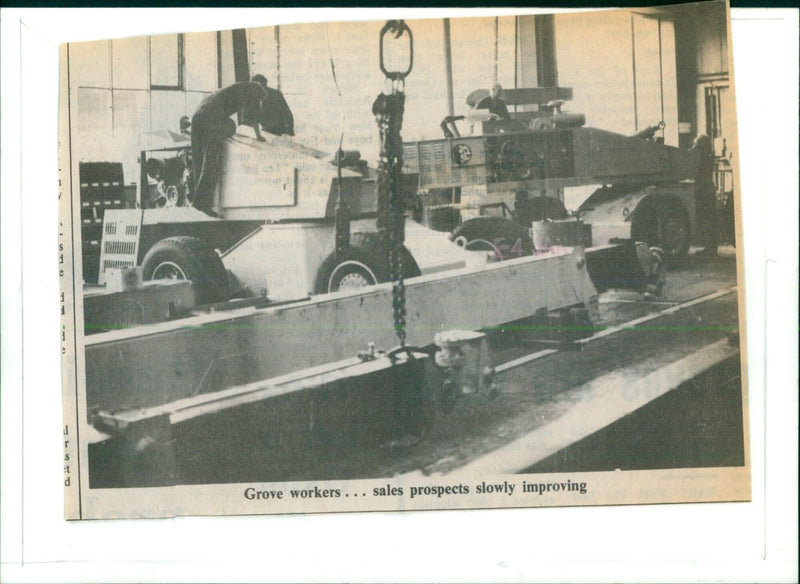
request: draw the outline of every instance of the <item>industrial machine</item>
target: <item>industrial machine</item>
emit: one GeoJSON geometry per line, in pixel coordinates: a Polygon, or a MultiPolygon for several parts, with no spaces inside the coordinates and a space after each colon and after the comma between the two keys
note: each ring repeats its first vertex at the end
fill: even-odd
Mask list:
{"type": "MultiPolygon", "coordinates": [[[[192,280],[198,305],[219,302],[232,297],[260,297],[278,301],[301,299],[313,294],[388,281],[388,272],[375,238],[375,172],[353,152],[344,153],[339,161],[284,137],[268,136],[265,143],[238,134],[225,143],[224,173],[211,214],[191,207],[191,198],[183,194],[184,184],[148,187],[147,175],[143,172],[139,208],[108,211],[104,217],[103,240],[100,256],[99,284],[104,283],[110,270],[140,266],[144,280],[181,279],[192,280]],[[334,211],[339,191],[352,215],[352,235],[348,252],[334,257],[334,211]]],[[[446,236],[409,222],[407,248],[404,253],[406,278],[481,263],[481,254],[465,252],[448,241],[446,236]]],[[[142,165],[148,169],[175,166],[183,154],[158,160],[152,152],[142,152],[142,165]]]]}
{"type": "MultiPolygon", "coordinates": [[[[584,243],[588,247],[623,241],[639,241],[664,251],[674,262],[686,256],[694,223],[694,181],[697,171],[696,152],[665,145],[655,134],[664,127],[662,122],[629,136],[585,126],[585,115],[560,111],[567,100],[572,98],[572,88],[547,88],[509,89],[502,94],[508,105],[525,106],[526,111],[510,113],[511,119],[498,119],[486,110],[472,110],[468,116],[449,116],[441,123],[446,138],[404,144],[404,170],[417,187],[420,201],[418,219],[432,227],[453,232],[453,238],[468,244],[479,239],[494,245],[504,257],[524,255],[539,247],[527,236],[533,222],[569,222],[573,225],[541,225],[533,227],[543,238],[572,233],[573,244],[584,243]],[[597,184],[599,188],[581,204],[574,217],[569,217],[563,203],[563,188],[597,184]],[[461,136],[457,121],[471,126],[473,135],[461,136]]],[[[487,92],[479,90],[467,97],[468,105],[477,105],[487,92]]]]}
{"type": "MultiPolygon", "coordinates": [[[[546,104],[526,129],[519,120],[483,122],[483,135],[404,144],[405,188],[414,192],[417,209],[405,223],[404,277],[478,266],[489,260],[509,259],[548,251],[552,245],[598,247],[621,242],[641,241],[679,257],[688,249],[693,191],[694,153],[672,148],[641,136],[627,137],[582,126],[582,116],[548,111],[546,104]],[[569,217],[557,193],[561,187],[607,182],[580,207],[577,217],[569,217]]],[[[315,294],[389,281],[389,268],[374,232],[376,173],[355,151],[330,156],[284,137],[268,136],[265,143],[238,134],[225,143],[223,175],[211,214],[192,208],[186,149],[166,148],[169,157],[159,159],[143,150],[138,208],[106,211],[98,282],[104,283],[107,270],[140,266],[144,280],[191,279],[198,304],[218,303],[232,297],[259,297],[277,301],[297,300],[315,294]],[[352,236],[346,253],[334,253],[336,197],[341,197],[350,214],[352,236]],[[149,186],[148,176],[157,180],[155,187],[149,186]]],[[[566,89],[519,90],[526,100],[567,95],[566,89]]]]}
{"type": "MultiPolygon", "coordinates": [[[[224,172],[210,213],[192,207],[187,145],[141,152],[142,173],[137,208],[109,210],[104,217],[103,240],[99,261],[99,283],[103,285],[110,270],[140,266],[143,280],[182,279],[192,280],[198,305],[219,302],[235,297],[262,297],[276,301],[297,300],[309,295],[374,284],[389,280],[388,267],[375,237],[376,197],[376,169],[368,167],[357,151],[341,152],[338,157],[304,146],[290,138],[267,135],[264,143],[238,133],[224,144],[224,172]],[[336,203],[340,195],[351,219],[349,249],[344,253],[334,254],[336,203]]],[[[405,278],[481,264],[486,262],[486,254],[466,251],[451,243],[447,236],[408,220],[406,224],[405,278]]]]}

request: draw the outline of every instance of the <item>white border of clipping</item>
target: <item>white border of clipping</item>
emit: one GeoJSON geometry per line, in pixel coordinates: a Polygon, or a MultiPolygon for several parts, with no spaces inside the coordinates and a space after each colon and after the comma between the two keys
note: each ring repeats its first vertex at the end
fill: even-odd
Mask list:
{"type": "MultiPolygon", "coordinates": [[[[58,47],[60,42],[179,31],[227,29],[255,23],[426,17],[441,17],[441,11],[212,9],[3,9],[0,16],[2,47],[2,243],[2,422],[2,515],[0,523],[0,582],[152,581],[665,581],[797,581],[797,477],[798,118],[798,11],[794,9],[735,9],[732,13],[733,39],[743,201],[753,502],[746,503],[280,516],[65,522],[64,518],[60,439],[62,410],[58,332],[57,225],[56,187],[58,47]]],[[[471,9],[447,15],[506,15],[512,11],[471,9]]]]}

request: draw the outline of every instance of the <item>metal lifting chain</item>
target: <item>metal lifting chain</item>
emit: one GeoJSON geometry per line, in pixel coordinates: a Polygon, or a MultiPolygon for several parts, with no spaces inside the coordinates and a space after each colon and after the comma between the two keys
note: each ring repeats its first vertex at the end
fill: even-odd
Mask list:
{"type": "Polygon", "coordinates": [[[378,170],[377,197],[377,226],[382,245],[388,250],[392,288],[392,301],[394,326],[401,347],[405,346],[406,308],[402,255],[404,239],[405,203],[402,185],[402,139],[400,135],[404,112],[404,80],[411,70],[413,62],[413,42],[410,30],[403,20],[387,22],[380,32],[380,67],[386,78],[386,85],[392,88],[389,93],[381,91],[373,104],[373,110],[379,130],[380,142],[380,158],[378,170]],[[409,47],[408,52],[408,65],[405,71],[390,71],[386,69],[384,59],[384,43],[386,35],[391,32],[396,40],[407,34],[409,47]]]}

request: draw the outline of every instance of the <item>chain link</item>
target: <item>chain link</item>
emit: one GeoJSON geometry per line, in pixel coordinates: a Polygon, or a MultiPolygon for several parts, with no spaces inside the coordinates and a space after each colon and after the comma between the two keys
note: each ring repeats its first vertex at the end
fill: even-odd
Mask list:
{"type": "Polygon", "coordinates": [[[405,98],[402,81],[392,81],[390,94],[380,93],[373,104],[373,110],[379,130],[380,140],[380,160],[378,170],[378,212],[377,225],[383,247],[388,253],[392,286],[392,302],[394,327],[401,346],[405,346],[406,330],[406,307],[403,262],[402,256],[404,239],[405,213],[405,199],[402,187],[402,139],[400,135],[403,119],[405,98]]]}

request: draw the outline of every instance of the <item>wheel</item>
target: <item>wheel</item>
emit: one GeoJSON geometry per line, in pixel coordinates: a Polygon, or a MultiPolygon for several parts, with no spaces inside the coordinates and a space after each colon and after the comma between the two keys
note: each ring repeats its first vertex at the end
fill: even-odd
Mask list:
{"type": "Polygon", "coordinates": [[[142,265],[143,280],[190,280],[193,286],[195,301],[198,305],[224,301],[228,299],[228,288],[227,273],[220,259],[215,252],[202,244],[197,238],[185,236],[177,236],[161,240],[152,246],[145,256],[142,265]]]}
{"type": "Polygon", "coordinates": [[[558,198],[550,197],[533,196],[520,199],[515,202],[514,209],[514,218],[517,223],[526,228],[530,228],[532,222],[537,221],[542,221],[546,219],[553,220],[561,220],[566,219],[570,216],[563,203],[558,198]]]}
{"type": "MultiPolygon", "coordinates": [[[[355,233],[351,235],[350,249],[337,258],[335,253],[328,256],[319,268],[315,284],[315,293],[324,293],[361,288],[389,281],[391,277],[388,251],[382,244],[378,233],[355,233]]],[[[407,279],[421,275],[418,265],[409,251],[403,246],[401,253],[403,268],[403,277],[407,279]]]]}
{"type": "Polygon", "coordinates": [[[666,253],[669,262],[675,264],[686,258],[689,248],[691,231],[688,213],[678,199],[673,197],[648,197],[639,204],[632,219],[631,235],[634,240],[644,242],[650,247],[658,247],[666,253]]]}
{"type": "Polygon", "coordinates": [[[667,252],[669,255],[678,260],[684,258],[687,254],[690,241],[690,227],[688,215],[685,211],[676,208],[674,209],[664,209],[659,216],[658,221],[658,235],[660,243],[659,247],[667,252]]]}
{"type": "Polygon", "coordinates": [[[328,279],[327,290],[332,291],[356,289],[377,284],[378,278],[372,269],[366,263],[353,258],[349,258],[337,263],[328,279]]]}
{"type": "Polygon", "coordinates": [[[482,249],[494,252],[498,259],[510,259],[533,254],[533,243],[528,230],[509,219],[501,217],[477,217],[464,222],[451,233],[450,240],[461,244],[467,249],[473,250],[482,249]]]}

